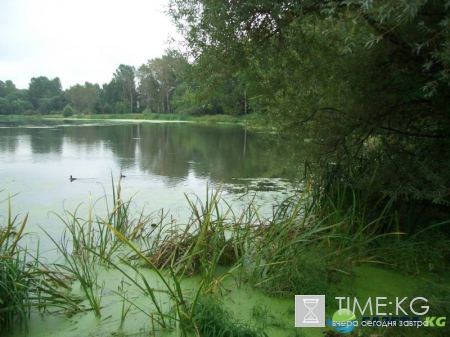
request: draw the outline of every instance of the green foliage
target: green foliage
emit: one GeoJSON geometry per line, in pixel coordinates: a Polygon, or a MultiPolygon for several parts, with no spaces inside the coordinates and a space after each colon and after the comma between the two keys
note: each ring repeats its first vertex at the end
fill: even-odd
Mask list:
{"type": "Polygon", "coordinates": [[[163,55],[162,58],[157,58],[149,60],[147,64],[143,64],[138,70],[139,85],[138,89],[140,97],[145,109],[157,113],[174,113],[174,105],[172,101],[174,96],[176,91],[180,91],[182,87],[186,86],[185,79],[185,74],[189,66],[187,60],[180,54],[170,50],[167,55],[163,55]]]}
{"type": "Polygon", "coordinates": [[[5,98],[0,98],[0,115],[6,115],[10,114],[11,109],[10,106],[10,102],[5,98]]]}
{"type": "Polygon", "coordinates": [[[189,1],[171,0],[169,11],[186,39],[197,70],[198,82],[212,96],[210,89],[226,83],[225,79],[235,77],[243,79],[249,106],[259,109],[267,115],[272,125],[285,132],[292,133],[305,148],[311,165],[315,167],[315,178],[322,170],[324,181],[315,180],[320,186],[328,182],[327,167],[334,162],[333,175],[337,180],[344,180],[355,189],[372,194],[375,201],[384,195],[398,199],[396,206],[401,213],[405,204],[414,199],[422,208],[434,204],[448,207],[450,200],[448,185],[450,149],[450,122],[448,94],[450,79],[449,70],[450,50],[448,44],[450,33],[448,22],[450,17],[449,7],[442,1],[367,2],[363,0],[320,2],[233,1],[224,6],[221,2],[206,0],[189,1]],[[376,184],[371,180],[376,175],[376,184]]]}
{"type": "Polygon", "coordinates": [[[100,198],[105,200],[107,212],[105,219],[95,215],[95,208],[89,204],[88,217],[85,221],[77,214],[79,207],[72,213],[68,211],[65,212],[65,217],[56,215],[66,226],[61,239],[58,243],[43,229],[64,257],[64,263],[56,265],[58,269],[62,270],[74,276],[78,281],[96,316],[101,317],[101,307],[102,293],[104,285],[98,283],[99,267],[103,264],[107,265],[113,262],[116,253],[122,243],[116,236],[130,239],[136,239],[141,231],[149,222],[148,218],[140,214],[139,221],[135,221],[129,211],[130,200],[124,203],[121,198],[121,188],[120,179],[116,190],[112,178],[112,187],[113,197],[111,201],[112,205],[108,205],[108,197],[100,198]]]}
{"type": "Polygon", "coordinates": [[[113,110],[111,106],[112,105],[110,105],[107,103],[103,106],[102,113],[107,114],[109,114],[113,112],[113,110]]]}
{"type": "Polygon", "coordinates": [[[66,105],[63,110],[63,116],[65,117],[69,117],[73,116],[74,112],[72,107],[70,105],[66,105]]]}
{"type": "Polygon", "coordinates": [[[20,241],[23,237],[24,229],[28,220],[28,214],[20,223],[17,216],[13,217],[11,211],[11,201],[8,197],[8,209],[6,213],[6,223],[0,229],[0,333],[7,332],[18,325],[28,331],[28,321],[32,309],[38,309],[43,312],[50,312],[58,308],[71,312],[80,310],[78,297],[71,295],[66,291],[71,289],[64,275],[44,265],[26,249],[20,246],[20,241]]]}
{"type": "Polygon", "coordinates": [[[2,81],[0,81],[0,97],[6,97],[17,90],[16,87],[12,81],[8,80],[4,82],[2,81]]]}
{"type": "MultiPolygon", "coordinates": [[[[100,317],[103,285],[98,284],[98,267],[117,268],[137,295],[133,299],[119,289],[123,302],[121,326],[132,306],[147,315],[155,328],[155,324],[165,329],[173,329],[174,322],[183,336],[193,333],[203,336],[265,336],[263,329],[279,326],[266,306],[255,306],[252,310],[253,319],[260,321],[258,330],[235,319],[220,300],[221,290],[243,282],[276,296],[327,293],[329,284],[339,279],[336,275],[350,275],[352,265],[364,262],[389,263],[388,258],[400,253],[403,239],[397,230],[396,215],[390,212],[391,202],[385,203],[385,212],[377,218],[366,212],[368,200],[359,196],[356,191],[344,185],[331,184],[327,189],[335,189],[334,193],[325,194],[323,189],[313,189],[309,183],[302,193],[288,198],[275,208],[272,219],[263,219],[258,212],[257,206],[251,203],[240,213],[234,213],[221,198],[221,190],[207,191],[206,199],[187,199],[192,214],[186,226],[173,225],[173,218],[166,222],[167,214],[155,217],[129,213],[132,200],[123,201],[121,191],[121,177],[116,188],[112,179],[112,197],[105,195],[106,211],[104,216],[96,216],[93,206],[89,205],[87,218],[83,220],[78,208],[73,212],[65,211],[65,217],[59,216],[66,228],[60,242],[53,241],[64,258],[63,262],[50,268],[39,268],[39,262],[25,263],[22,250],[17,248],[27,217],[16,234],[13,230],[16,219],[8,215],[7,226],[0,230],[0,255],[8,258],[0,260],[0,299],[9,306],[7,310],[0,309],[0,319],[9,320],[26,316],[31,305],[46,306],[41,297],[36,304],[31,296],[39,281],[39,290],[52,291],[48,304],[74,310],[78,308],[75,302],[56,291],[56,285],[66,285],[57,275],[71,276],[77,279],[95,314],[100,317]],[[201,280],[194,294],[186,295],[181,288],[182,278],[197,272],[201,280]],[[142,270],[142,265],[153,269],[162,288],[152,288],[142,270]],[[219,271],[217,265],[227,266],[227,271],[219,271]],[[126,254],[123,243],[133,255],[126,254]],[[141,301],[146,298],[152,309],[141,301]],[[38,273],[39,269],[45,271],[44,275],[38,273]]],[[[431,272],[445,272],[449,253],[448,242],[443,239],[436,251],[423,253],[430,242],[420,241],[421,235],[417,232],[416,241],[411,244],[419,248],[402,255],[396,263],[400,265],[405,261],[416,260],[423,254],[437,265],[431,272]]],[[[430,289],[420,295],[430,299],[438,315],[448,315],[448,290],[446,286],[430,283],[430,289]]],[[[442,224],[436,224],[434,228],[441,228],[442,224]]]]}
{"type": "Polygon", "coordinates": [[[271,257],[269,265],[262,269],[261,288],[266,292],[278,296],[283,296],[299,294],[327,294],[327,283],[328,267],[327,262],[323,255],[323,252],[317,252],[315,248],[310,247],[310,251],[297,249],[292,249],[280,256],[275,257],[271,257]]]}
{"type": "Polygon", "coordinates": [[[97,105],[100,104],[100,94],[101,90],[98,84],[92,84],[87,82],[82,86],[78,84],[69,88],[65,92],[65,96],[66,98],[74,109],[79,112],[83,112],[84,110],[89,109],[95,110],[97,105]]]}
{"type": "Polygon", "coordinates": [[[27,325],[27,317],[29,314],[29,308],[28,304],[30,300],[29,288],[30,284],[27,279],[30,269],[26,267],[25,254],[19,252],[19,248],[17,245],[27,221],[27,216],[21,226],[20,233],[17,234],[14,227],[16,219],[12,219],[9,213],[8,222],[5,227],[1,228],[0,233],[0,256],[1,254],[0,264],[0,331],[11,329],[17,317],[20,325],[27,325]]]}
{"type": "Polygon", "coordinates": [[[211,296],[202,296],[191,309],[191,321],[187,324],[187,326],[191,325],[191,330],[196,332],[201,336],[217,336],[230,337],[234,336],[239,337],[247,337],[268,336],[263,330],[250,327],[236,320],[228,310],[226,310],[222,302],[215,297],[211,296]]]}
{"type": "Polygon", "coordinates": [[[16,100],[11,103],[11,113],[14,114],[20,115],[21,114],[25,114],[25,112],[32,110],[33,110],[33,105],[28,100],[24,100],[18,99],[20,100],[16,100]]]}
{"type": "MultiPolygon", "coordinates": [[[[123,92],[122,87],[120,82],[113,78],[109,83],[103,85],[101,91],[100,95],[101,101],[106,105],[107,103],[109,107],[113,107],[117,104],[116,103],[123,100],[123,92]]],[[[112,110],[109,110],[108,113],[112,113],[112,110]]]]}
{"type": "Polygon", "coordinates": [[[131,113],[131,111],[129,103],[125,101],[126,102],[121,101],[119,102],[117,102],[115,106],[115,113],[118,114],[127,114],[131,113]]]}
{"type": "Polygon", "coordinates": [[[39,110],[43,114],[49,114],[53,112],[57,112],[62,110],[65,105],[65,100],[63,96],[60,79],[57,77],[50,81],[46,76],[42,76],[35,78],[33,77],[30,82],[28,92],[30,102],[34,105],[35,110],[39,110]]]}
{"type": "Polygon", "coordinates": [[[28,101],[28,96],[26,90],[16,90],[6,95],[8,96],[5,96],[8,100],[11,103],[17,100],[23,100],[28,101]]]}
{"type": "Polygon", "coordinates": [[[33,110],[33,106],[28,99],[28,94],[27,90],[20,90],[16,88],[12,81],[8,81],[4,82],[0,81],[0,115],[7,115],[11,114],[18,115],[28,113],[33,110]]]}
{"type": "MultiPolygon", "coordinates": [[[[132,113],[136,106],[136,100],[137,94],[136,90],[135,77],[136,70],[133,66],[125,65],[121,64],[116,71],[114,75],[114,79],[117,83],[121,85],[123,94],[123,103],[128,102],[128,106],[124,112],[115,112],[120,113],[132,113]]],[[[117,109],[117,103],[116,106],[117,109]]]]}

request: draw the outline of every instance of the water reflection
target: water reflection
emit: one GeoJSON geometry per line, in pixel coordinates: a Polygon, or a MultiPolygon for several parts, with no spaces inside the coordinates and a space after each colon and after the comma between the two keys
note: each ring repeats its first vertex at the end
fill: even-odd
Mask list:
{"type": "MultiPolygon", "coordinates": [[[[181,218],[190,212],[184,194],[205,196],[206,186],[222,184],[225,192],[235,200],[244,202],[244,196],[255,191],[275,192],[286,191],[295,172],[289,171],[284,163],[295,154],[270,151],[277,146],[268,136],[246,131],[241,126],[211,126],[182,123],[124,123],[102,122],[85,125],[80,123],[43,125],[29,127],[17,125],[0,129],[0,184],[0,201],[9,195],[19,194],[13,200],[13,212],[24,214],[30,212],[30,229],[37,232],[40,225],[54,233],[62,233],[63,226],[50,212],[62,213],[63,208],[72,211],[80,204],[87,204],[88,197],[94,201],[105,195],[111,195],[111,178],[117,179],[122,171],[126,176],[122,182],[122,191],[124,199],[133,196],[137,210],[146,205],[147,212],[153,212],[162,208],[181,218]],[[78,179],[70,183],[70,175],[78,179]]],[[[2,213],[5,207],[4,202],[0,205],[2,213]]],[[[262,197],[269,201],[273,195],[262,197]]]]}
{"type": "Polygon", "coordinates": [[[48,128],[21,128],[2,129],[0,147],[2,154],[10,156],[29,145],[33,155],[43,154],[90,158],[111,157],[117,162],[117,166],[123,170],[137,170],[143,173],[167,177],[170,184],[182,178],[186,178],[191,170],[197,177],[208,177],[213,181],[231,182],[233,178],[268,177],[282,177],[288,175],[283,164],[286,161],[268,150],[272,145],[267,143],[263,149],[258,139],[262,137],[254,133],[249,133],[238,126],[217,127],[187,124],[161,124],[116,125],[64,126],[48,128]]]}

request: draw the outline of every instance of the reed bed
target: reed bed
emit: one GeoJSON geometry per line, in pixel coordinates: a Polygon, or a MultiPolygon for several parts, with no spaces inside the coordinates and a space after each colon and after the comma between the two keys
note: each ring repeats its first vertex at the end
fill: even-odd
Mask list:
{"type": "MultiPolygon", "coordinates": [[[[99,284],[98,273],[107,268],[113,268],[122,273],[124,282],[133,287],[133,294],[122,288],[114,292],[122,299],[121,329],[130,311],[136,310],[146,315],[153,335],[172,329],[177,335],[218,336],[265,336],[264,327],[251,327],[233,318],[223,307],[220,301],[230,287],[245,285],[260,289],[271,296],[286,297],[296,294],[327,294],[330,284],[352,275],[352,266],[363,263],[375,263],[391,267],[397,266],[392,258],[401,244],[417,255],[416,244],[404,239],[396,215],[392,210],[392,200],[379,201],[384,205],[375,217],[367,201],[350,188],[336,184],[332,196],[314,188],[311,183],[305,184],[302,192],[287,198],[275,208],[270,219],[262,217],[257,206],[251,200],[242,212],[237,212],[223,200],[221,188],[207,189],[205,198],[185,196],[192,214],[186,224],[178,224],[164,212],[148,215],[143,211],[133,213],[130,208],[131,200],[123,201],[121,193],[121,178],[116,185],[111,178],[112,195],[98,200],[88,207],[87,217],[80,215],[81,207],[58,217],[66,227],[60,241],[53,241],[62,254],[63,260],[44,270],[34,259],[32,272],[41,271],[40,278],[46,280],[47,288],[41,286],[37,297],[31,297],[29,288],[13,289],[17,299],[7,301],[24,304],[16,308],[10,303],[9,317],[0,309],[1,326],[10,326],[15,317],[25,323],[32,303],[43,309],[51,304],[58,306],[61,292],[52,293],[57,285],[71,289],[61,276],[77,280],[84,294],[84,299],[97,317],[101,317],[103,284],[99,284]],[[199,280],[197,288],[191,291],[184,291],[182,281],[195,275],[199,280]],[[96,215],[95,206],[100,201],[105,203],[106,214],[96,215]],[[146,277],[146,267],[154,271],[158,287],[146,277]]],[[[2,267],[20,271],[11,277],[21,279],[24,267],[28,268],[27,253],[19,248],[18,242],[27,218],[23,220],[16,240],[12,234],[16,219],[8,219],[8,225],[1,231],[2,267]]],[[[73,299],[69,307],[73,310],[81,310],[73,299]]],[[[268,312],[254,310],[253,316],[268,315],[268,312]]],[[[26,275],[36,277],[26,268],[26,275]]],[[[445,224],[436,224],[436,229],[445,224]]]]}
{"type": "Polygon", "coordinates": [[[42,313],[72,314],[82,309],[79,305],[81,298],[70,293],[71,288],[66,275],[41,263],[38,255],[33,255],[24,247],[20,244],[28,219],[26,214],[21,222],[17,216],[12,217],[11,198],[7,197],[7,213],[5,225],[0,228],[0,333],[6,332],[14,328],[24,329],[25,334],[28,330],[28,320],[33,309],[38,310],[42,313]]]}

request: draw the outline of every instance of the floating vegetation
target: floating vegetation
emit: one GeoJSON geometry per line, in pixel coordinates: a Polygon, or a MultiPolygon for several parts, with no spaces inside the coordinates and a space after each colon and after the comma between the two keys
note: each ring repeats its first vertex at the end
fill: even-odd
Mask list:
{"type": "MultiPolygon", "coordinates": [[[[259,206],[250,201],[240,213],[224,200],[224,193],[221,186],[214,190],[207,189],[205,198],[185,196],[192,215],[186,223],[178,224],[163,211],[148,216],[141,212],[130,212],[130,201],[121,200],[121,176],[116,187],[112,178],[112,197],[104,197],[107,212],[102,216],[95,214],[95,204],[89,206],[87,216],[81,216],[79,208],[58,217],[66,228],[60,241],[53,240],[64,259],[46,267],[18,246],[27,217],[16,227],[17,218],[11,219],[10,208],[7,224],[0,232],[2,284],[0,322],[4,330],[10,329],[18,319],[25,328],[31,308],[35,307],[43,313],[51,312],[50,308],[61,308],[72,313],[82,309],[79,296],[72,295],[70,281],[76,280],[90,311],[103,318],[103,296],[111,291],[118,295],[122,309],[117,329],[122,330],[128,317],[136,312],[146,316],[153,336],[164,331],[175,331],[178,335],[217,336],[266,336],[266,329],[285,329],[283,322],[278,322],[266,305],[253,306],[249,321],[243,322],[235,319],[223,304],[222,299],[234,288],[244,284],[275,297],[291,297],[296,294],[328,294],[331,285],[347,277],[351,282],[354,265],[369,262],[393,266],[389,261],[402,240],[394,215],[390,213],[388,203],[383,214],[376,218],[369,218],[351,190],[343,190],[339,199],[327,199],[306,184],[300,193],[284,199],[274,210],[270,219],[259,214],[259,206]],[[111,268],[122,275],[121,287],[112,291],[99,275],[111,268]],[[183,282],[194,277],[198,284],[188,292],[184,289],[183,282]],[[152,270],[153,280],[149,278],[148,269],[152,270]]],[[[439,287],[439,296],[445,298],[450,293],[446,287],[439,287]]],[[[443,315],[448,315],[445,303],[437,307],[443,315]]],[[[437,261],[434,255],[439,270],[444,270],[445,260],[437,261]]],[[[413,245],[417,244],[418,237],[414,237],[413,245]]],[[[448,251],[443,243],[442,253],[448,251]]],[[[416,249],[411,253],[420,254],[416,249]]],[[[303,333],[295,331],[296,336],[303,333]]]]}

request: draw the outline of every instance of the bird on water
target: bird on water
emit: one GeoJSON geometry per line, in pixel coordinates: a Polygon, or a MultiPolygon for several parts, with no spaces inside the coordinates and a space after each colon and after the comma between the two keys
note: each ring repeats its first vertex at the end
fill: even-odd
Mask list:
{"type": "Polygon", "coordinates": [[[71,178],[69,178],[71,182],[77,179],[78,178],[73,178],[71,174],[70,177],[71,178]]]}

